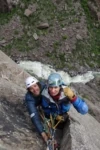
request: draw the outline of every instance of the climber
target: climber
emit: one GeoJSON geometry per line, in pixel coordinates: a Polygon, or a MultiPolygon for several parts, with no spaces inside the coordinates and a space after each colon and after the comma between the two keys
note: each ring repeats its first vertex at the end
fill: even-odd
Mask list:
{"type": "Polygon", "coordinates": [[[42,96],[42,107],[44,111],[46,117],[49,118],[51,113],[55,118],[55,119],[59,121],[59,120],[66,121],[66,120],[68,116],[67,112],[70,110],[71,104],[72,104],[77,111],[78,112],[83,115],[87,113],[88,111],[88,107],[85,101],[80,98],[81,97],[76,96],[72,89],[65,85],[61,77],[58,73],[52,73],[48,78],[47,83],[47,87],[46,85],[41,94],[42,96]]]}
{"type": "Polygon", "coordinates": [[[27,92],[25,96],[25,103],[27,107],[31,120],[34,125],[39,133],[41,135],[45,142],[47,142],[48,138],[44,130],[43,124],[41,123],[40,116],[38,110],[38,108],[37,107],[41,105],[42,98],[41,93],[41,92],[45,86],[45,85],[41,83],[35,78],[31,76],[27,78],[25,82],[26,84],[27,92]]]}
{"type": "Polygon", "coordinates": [[[30,114],[31,119],[37,130],[40,133],[46,143],[48,141],[48,137],[41,122],[41,120],[39,116],[39,112],[38,111],[37,106],[41,106],[44,112],[46,118],[50,118],[50,113],[55,119],[57,121],[65,122],[68,116],[67,112],[70,110],[72,104],[77,111],[78,112],[84,115],[85,114],[88,112],[88,107],[85,101],[80,98],[81,97],[76,96],[74,92],[68,87],[64,84],[62,79],[60,75],[57,73],[53,73],[48,77],[47,84],[43,84],[39,82],[36,78],[32,77],[28,77],[26,80],[27,93],[26,94],[25,99],[29,114],[30,114]]]}

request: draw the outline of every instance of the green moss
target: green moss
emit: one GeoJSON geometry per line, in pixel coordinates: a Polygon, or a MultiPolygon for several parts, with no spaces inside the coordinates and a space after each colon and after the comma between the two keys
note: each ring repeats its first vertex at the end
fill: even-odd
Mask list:
{"type": "Polygon", "coordinates": [[[64,40],[68,39],[67,35],[63,35],[62,38],[64,40]]]}
{"type": "Polygon", "coordinates": [[[19,51],[24,51],[22,52],[30,50],[30,48],[27,41],[27,38],[23,37],[24,38],[15,39],[12,41],[13,42],[5,46],[5,50],[10,50],[11,52],[11,49],[17,49],[19,51]]]}
{"type": "Polygon", "coordinates": [[[58,47],[62,45],[61,44],[59,41],[55,41],[53,44],[53,48],[56,49],[60,48],[58,47]]]}
{"type": "Polygon", "coordinates": [[[12,49],[12,44],[9,44],[5,46],[5,51],[8,51],[12,49]]]}
{"type": "MultiPolygon", "coordinates": [[[[34,1],[30,1],[30,2],[27,6],[27,8],[30,3],[33,4],[37,4],[37,8],[36,12],[35,12],[31,15],[29,17],[23,16],[25,15],[22,16],[23,22],[24,24],[24,22],[29,24],[32,25],[37,26],[37,24],[45,21],[52,21],[50,20],[54,19],[56,11],[56,8],[54,4],[49,0],[48,1],[42,0],[43,1],[32,0],[34,1]]],[[[26,2],[26,4],[27,4],[26,0],[24,3],[26,2]]]]}
{"type": "Polygon", "coordinates": [[[94,66],[93,63],[92,63],[89,64],[89,63],[92,59],[92,62],[93,60],[96,65],[96,62],[99,67],[100,65],[100,57],[99,59],[100,55],[100,26],[98,20],[96,20],[90,11],[88,7],[88,0],[84,0],[80,2],[82,3],[81,4],[83,8],[86,15],[88,29],[89,31],[89,37],[85,44],[80,45],[80,49],[82,46],[84,50],[89,52],[90,55],[88,55],[89,59],[88,60],[88,64],[90,65],[90,67],[93,67],[94,66]],[[92,57],[91,54],[94,53],[95,55],[95,57],[92,57]],[[95,25],[97,24],[98,26],[96,27],[95,25]]]}
{"type": "Polygon", "coordinates": [[[17,13],[17,8],[18,7],[14,8],[9,12],[4,13],[0,13],[0,25],[3,25],[9,22],[12,17],[17,13]]]}
{"type": "Polygon", "coordinates": [[[18,35],[19,33],[18,29],[17,31],[16,29],[14,32],[15,35],[18,35]]]}
{"type": "Polygon", "coordinates": [[[73,1],[71,0],[65,0],[65,3],[69,6],[67,7],[72,7],[73,3],[73,1]]]}
{"type": "Polygon", "coordinates": [[[80,19],[78,18],[73,18],[73,22],[75,23],[80,21],[80,19]]]}
{"type": "MultiPolygon", "coordinates": [[[[28,0],[22,0],[21,2],[25,3],[25,8],[23,9],[18,6],[17,7],[12,9],[11,12],[7,13],[4,14],[0,13],[0,25],[8,23],[15,14],[19,16],[20,16],[23,26],[23,31],[24,33],[22,37],[13,39],[11,43],[4,47],[2,49],[10,53],[12,49],[16,49],[19,51],[24,51],[22,52],[33,50],[39,47],[41,47],[41,43],[39,40],[35,41],[32,34],[37,33],[39,37],[40,36],[45,36],[49,34],[49,33],[53,33],[53,30],[55,23],[56,20],[61,27],[62,28],[67,28],[67,24],[68,25],[79,22],[82,14],[82,12],[79,12],[78,15],[73,6],[73,2],[74,1],[70,0],[71,1],[65,0],[65,5],[67,5],[67,9],[66,10],[64,6],[62,9],[63,10],[59,10],[54,3],[50,0],[32,0],[26,1],[28,0]],[[27,18],[24,14],[24,10],[28,8],[29,4],[37,4],[37,10],[33,14],[28,17],[27,18]],[[43,22],[48,22],[50,26],[49,28],[45,30],[41,30],[37,29],[38,24],[42,23],[43,22]],[[31,34],[29,37],[26,32],[30,32],[31,34]]],[[[92,69],[95,65],[100,66],[100,27],[99,23],[95,19],[89,10],[87,2],[89,1],[87,0],[83,0],[81,1],[80,1],[86,15],[86,18],[88,30],[88,39],[87,39],[83,41],[77,41],[76,44],[76,50],[73,50],[73,52],[69,58],[72,62],[68,64],[70,69],[73,69],[74,63],[77,60],[79,64],[83,66],[87,63],[92,69]],[[92,56],[93,53],[96,56],[92,56]],[[97,27],[94,25],[98,25],[97,27]],[[70,64],[73,63],[73,65],[70,64]]],[[[53,46],[53,54],[48,52],[47,51],[45,55],[51,59],[58,68],[62,68],[66,65],[65,60],[65,54],[60,51],[61,47],[68,38],[68,36],[67,35],[63,35],[60,40],[56,41],[54,41],[53,46]]],[[[17,28],[14,33],[15,35],[19,34],[17,30],[17,28]]]]}
{"type": "Polygon", "coordinates": [[[57,69],[63,69],[65,66],[65,62],[66,64],[65,59],[65,53],[57,53],[59,52],[55,49],[54,48],[53,52],[50,53],[48,50],[48,53],[47,51],[45,55],[49,58],[50,58],[50,61],[51,59],[54,65],[55,65],[57,69]]]}

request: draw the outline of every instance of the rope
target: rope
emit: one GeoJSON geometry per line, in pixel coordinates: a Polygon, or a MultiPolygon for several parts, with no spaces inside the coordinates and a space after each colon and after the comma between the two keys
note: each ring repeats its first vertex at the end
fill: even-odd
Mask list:
{"type": "Polygon", "coordinates": [[[50,119],[48,119],[46,118],[42,109],[43,108],[38,109],[40,110],[40,115],[42,119],[42,121],[44,125],[45,130],[49,137],[51,138],[52,136],[55,132],[56,128],[61,121],[60,119],[56,124],[54,123],[55,117],[54,119],[51,113],[50,115],[50,119]],[[54,133],[53,134],[53,132],[54,132],[54,133]]]}

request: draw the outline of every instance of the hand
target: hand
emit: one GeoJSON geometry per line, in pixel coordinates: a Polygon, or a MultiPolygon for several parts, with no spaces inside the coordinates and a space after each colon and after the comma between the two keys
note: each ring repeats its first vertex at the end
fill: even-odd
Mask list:
{"type": "Polygon", "coordinates": [[[68,87],[64,87],[66,88],[63,88],[65,96],[66,96],[71,100],[73,100],[74,96],[75,98],[75,93],[68,87]]]}
{"type": "Polygon", "coordinates": [[[57,121],[64,121],[64,117],[61,115],[57,115],[56,118],[57,121]]]}
{"type": "Polygon", "coordinates": [[[41,133],[41,134],[45,142],[49,141],[48,140],[48,137],[46,133],[44,132],[41,133]]]}

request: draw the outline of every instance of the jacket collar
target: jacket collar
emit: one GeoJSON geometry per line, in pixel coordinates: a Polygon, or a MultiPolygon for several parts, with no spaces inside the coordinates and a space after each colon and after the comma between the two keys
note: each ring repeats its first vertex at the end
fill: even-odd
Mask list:
{"type": "MultiPolygon", "coordinates": [[[[50,102],[55,103],[55,102],[48,92],[48,88],[44,88],[44,89],[41,94],[47,98],[50,102]]],[[[66,97],[64,94],[63,90],[61,90],[61,93],[58,101],[66,97]]]]}

